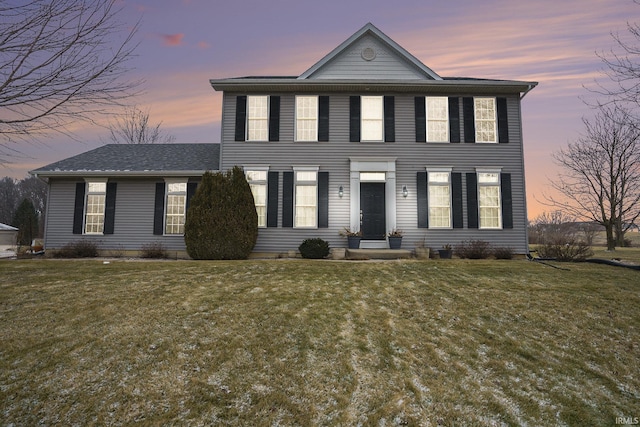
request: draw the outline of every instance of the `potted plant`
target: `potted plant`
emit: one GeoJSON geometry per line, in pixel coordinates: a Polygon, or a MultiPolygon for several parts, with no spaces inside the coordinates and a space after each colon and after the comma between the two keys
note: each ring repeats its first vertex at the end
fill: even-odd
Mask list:
{"type": "Polygon", "coordinates": [[[439,255],[441,259],[451,259],[452,257],[452,248],[450,244],[446,244],[441,247],[443,248],[438,250],[439,255]]]}
{"type": "Polygon", "coordinates": [[[359,230],[352,230],[348,227],[344,227],[342,231],[340,231],[339,235],[347,238],[348,242],[348,249],[358,249],[360,245],[360,241],[363,233],[359,230]]]}
{"type": "Polygon", "coordinates": [[[402,230],[396,229],[394,229],[388,233],[389,248],[392,249],[400,249],[402,240],[403,234],[402,230]]]}

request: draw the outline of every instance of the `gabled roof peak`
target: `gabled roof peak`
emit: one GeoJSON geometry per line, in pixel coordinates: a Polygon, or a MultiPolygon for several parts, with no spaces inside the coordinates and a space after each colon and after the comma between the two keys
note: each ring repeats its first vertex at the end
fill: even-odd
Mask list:
{"type": "MultiPolygon", "coordinates": [[[[312,78],[316,75],[331,62],[340,56],[345,55],[347,51],[351,50],[363,37],[369,36],[394,53],[405,63],[425,79],[432,80],[443,80],[440,76],[428,67],[385,34],[374,25],[369,22],[310,68],[299,76],[298,79],[307,79],[312,78]]],[[[375,51],[364,48],[362,51],[362,57],[363,61],[373,61],[376,57],[375,51]]]]}

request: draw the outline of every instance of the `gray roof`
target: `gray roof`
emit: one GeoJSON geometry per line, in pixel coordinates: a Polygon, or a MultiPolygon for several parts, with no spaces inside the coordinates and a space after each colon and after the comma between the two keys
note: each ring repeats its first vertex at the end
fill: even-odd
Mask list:
{"type": "Polygon", "coordinates": [[[18,228],[16,228],[12,226],[2,223],[0,223],[0,231],[18,231],[18,228]]]}
{"type": "Polygon", "coordinates": [[[50,176],[75,176],[100,175],[104,176],[125,175],[134,176],[138,175],[153,176],[182,175],[200,175],[209,170],[219,170],[220,144],[214,144],[108,144],[95,149],[48,165],[31,171],[31,174],[45,177],[50,176]]]}

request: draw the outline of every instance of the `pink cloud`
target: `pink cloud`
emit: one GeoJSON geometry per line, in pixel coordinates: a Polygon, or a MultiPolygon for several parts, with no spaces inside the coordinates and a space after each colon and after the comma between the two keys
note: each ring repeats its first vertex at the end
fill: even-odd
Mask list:
{"type": "Polygon", "coordinates": [[[210,43],[204,41],[200,41],[197,46],[201,49],[207,49],[211,47],[210,43]]]}
{"type": "Polygon", "coordinates": [[[160,36],[163,40],[163,44],[166,46],[179,46],[183,44],[184,33],[178,33],[176,34],[160,34],[160,36]]]}

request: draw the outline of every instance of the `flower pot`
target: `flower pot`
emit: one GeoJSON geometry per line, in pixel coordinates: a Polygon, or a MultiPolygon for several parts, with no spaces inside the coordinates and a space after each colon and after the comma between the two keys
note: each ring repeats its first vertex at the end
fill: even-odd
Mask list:
{"type": "Polygon", "coordinates": [[[389,244],[389,248],[392,249],[400,249],[401,247],[402,240],[402,236],[389,236],[388,238],[389,244]]]}
{"type": "Polygon", "coordinates": [[[359,249],[361,238],[360,236],[347,236],[348,244],[348,248],[351,249],[359,249]]]}
{"type": "Polygon", "coordinates": [[[439,249],[438,252],[441,259],[451,259],[452,257],[452,250],[448,249],[439,249]]]}

